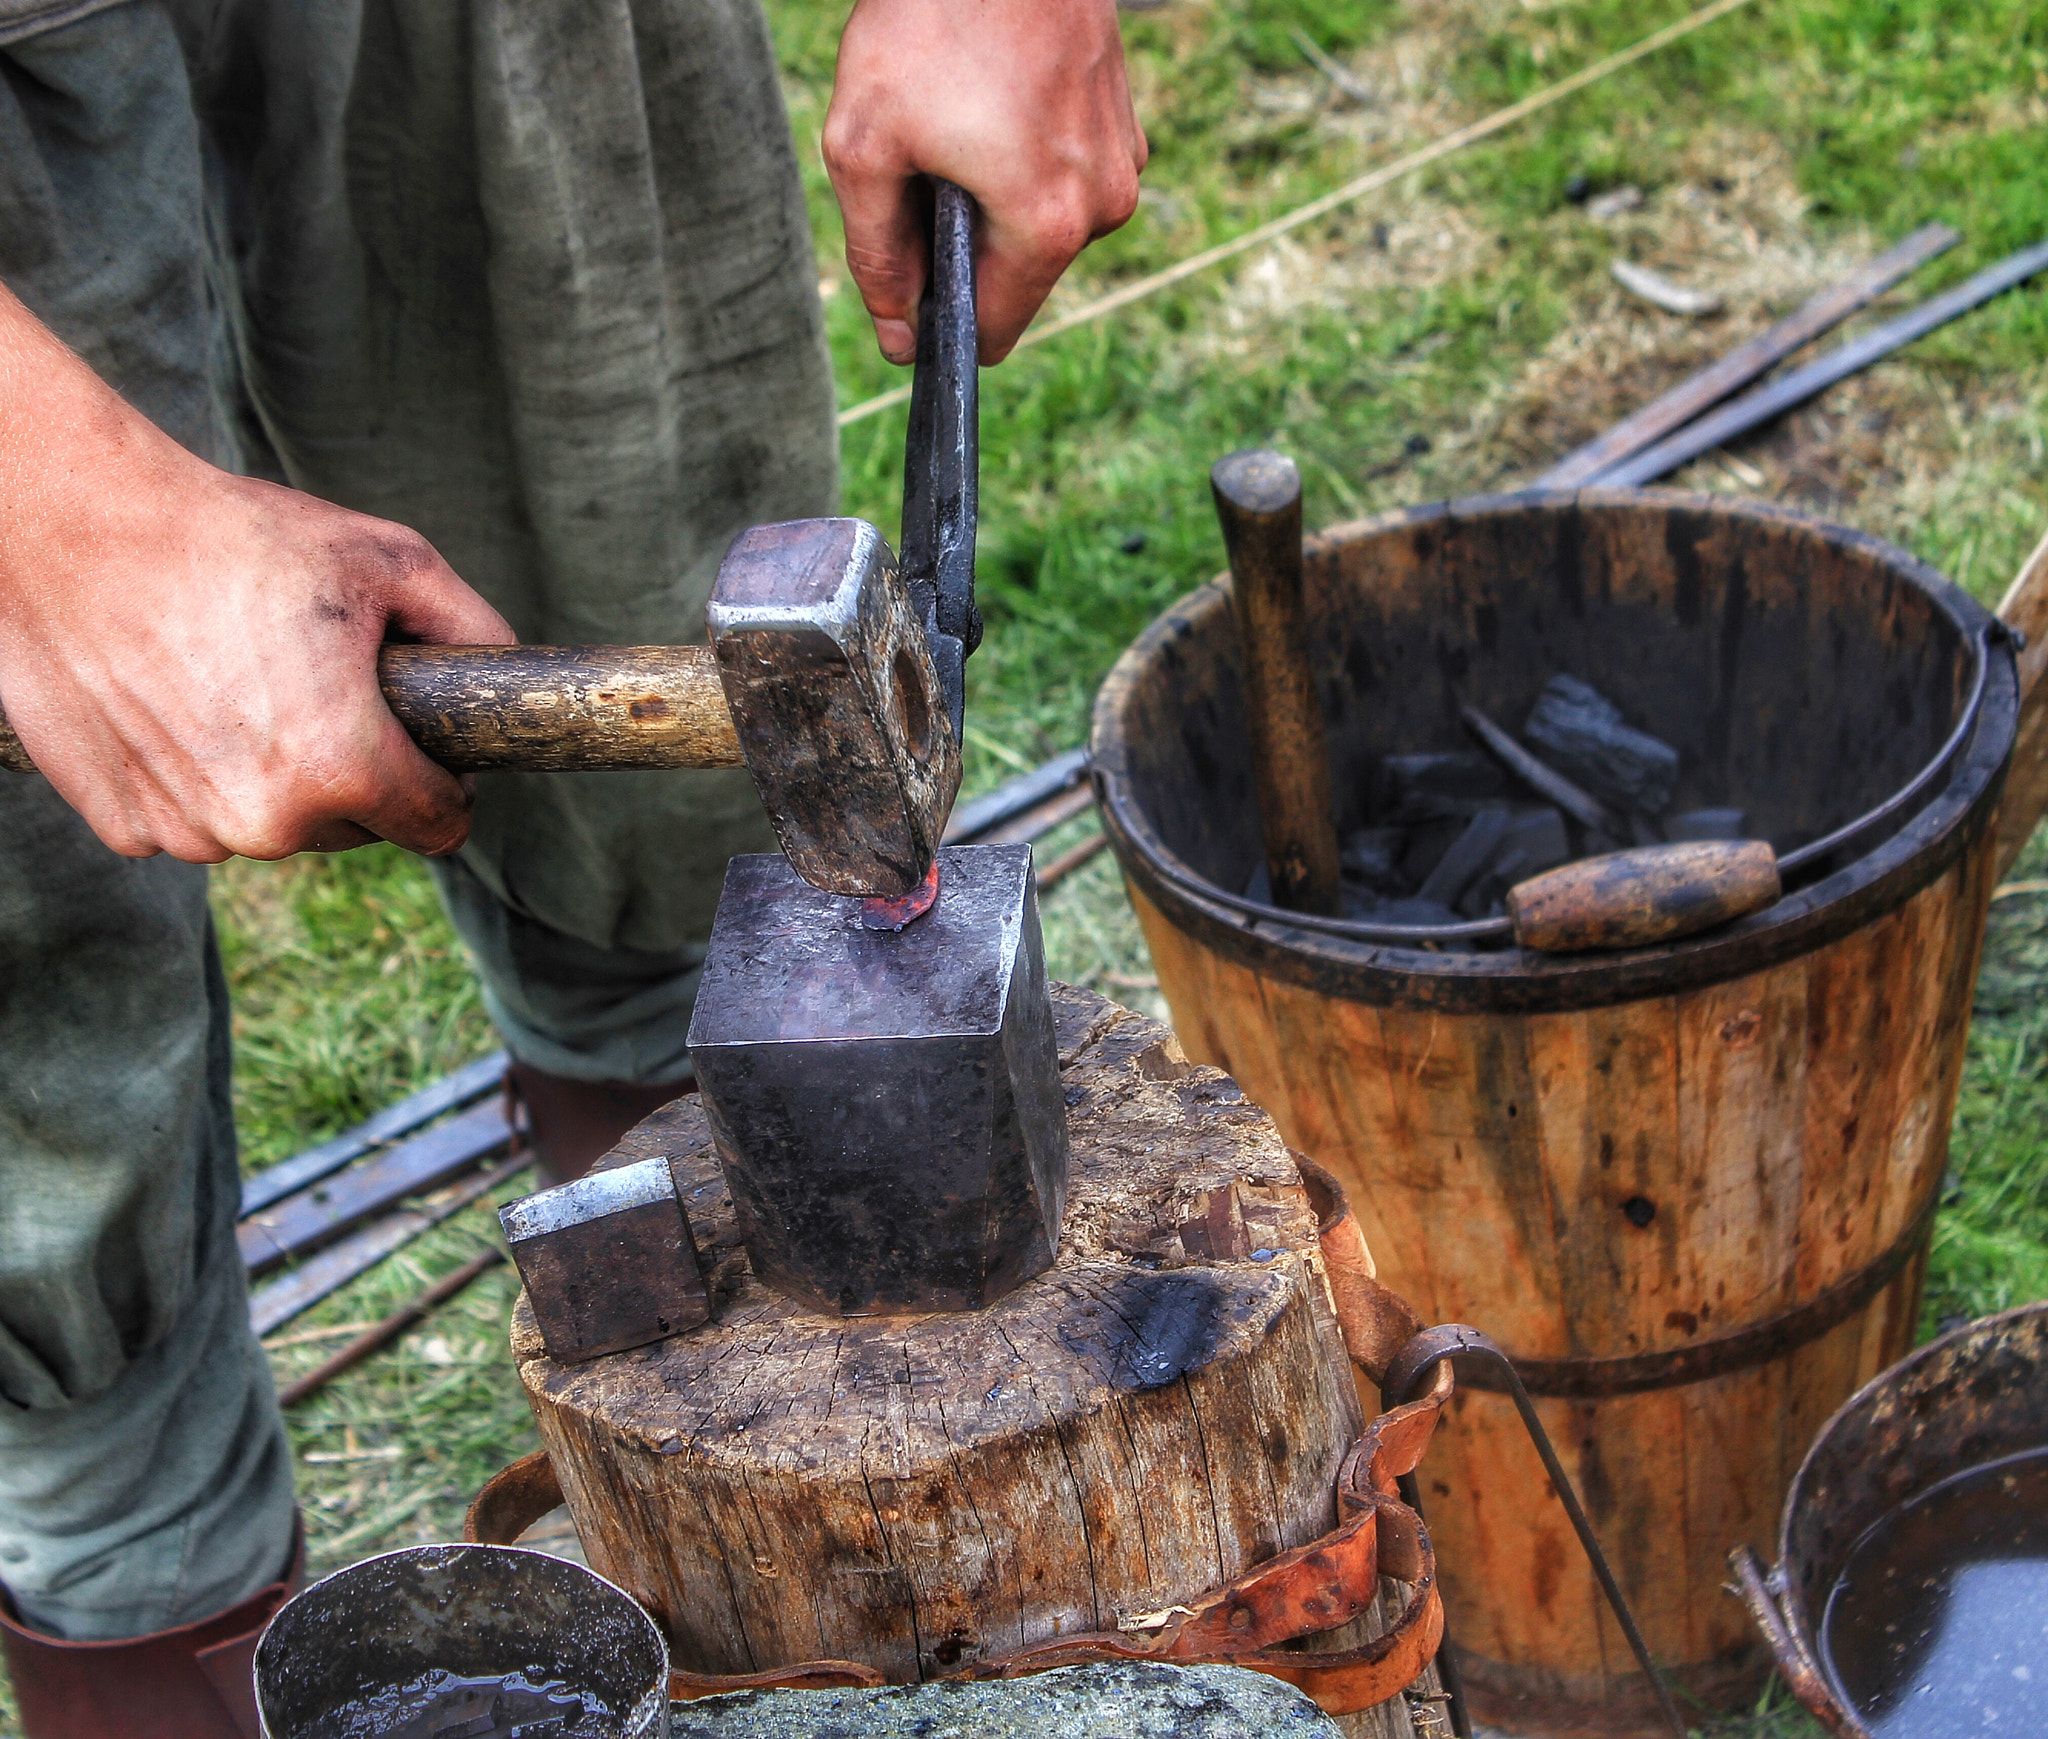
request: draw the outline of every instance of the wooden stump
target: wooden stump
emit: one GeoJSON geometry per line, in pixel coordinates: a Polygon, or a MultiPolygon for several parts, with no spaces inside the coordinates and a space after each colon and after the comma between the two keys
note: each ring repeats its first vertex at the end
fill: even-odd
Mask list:
{"type": "MultiPolygon", "coordinates": [[[[899,1683],[943,1676],[984,1657],[1174,1606],[1335,1526],[1334,1476],[1362,1421],[1300,1176],[1269,1121],[1218,1071],[1190,1065],[1164,1029],[1086,992],[1053,987],[1073,1150],[1072,1188],[1058,1264],[985,1312],[851,1320],[807,1314],[751,1276],[700,1109],[685,1099],[639,1126],[616,1158],[670,1157],[717,1300],[715,1322],[680,1338],[574,1366],[547,1358],[523,1298],[514,1315],[512,1350],[591,1563],[655,1612],[684,1670],[739,1674],[826,1656],[866,1661],[899,1683]]],[[[1344,1720],[1351,1732],[1408,1739],[1409,1712],[1401,1699],[1344,1720]]],[[[1354,1646],[1382,1628],[1376,1616],[1317,1640],[1317,1647],[1354,1646]]]]}

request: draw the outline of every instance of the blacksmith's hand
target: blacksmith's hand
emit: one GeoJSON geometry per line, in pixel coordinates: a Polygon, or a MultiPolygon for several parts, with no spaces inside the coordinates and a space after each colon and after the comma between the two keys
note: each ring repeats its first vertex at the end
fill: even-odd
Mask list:
{"type": "Polygon", "coordinates": [[[952,180],[974,196],[982,213],[976,254],[981,362],[993,365],[1009,353],[1063,271],[1089,242],[1120,227],[1133,213],[1148,148],[1129,94],[1114,0],[858,0],[841,37],[834,90],[822,139],[823,156],[844,216],[849,270],[873,319],[881,351],[894,363],[914,360],[916,311],[927,273],[924,209],[916,178],[926,173],[952,180]]]}
{"type": "Polygon", "coordinates": [[[514,634],[417,533],[278,486],[233,476],[197,459],[129,406],[0,287],[0,703],[35,764],[108,846],[131,857],[166,853],[193,863],[349,848],[381,837],[428,855],[454,851],[467,837],[471,797],[463,782],[424,758],[386,706],[376,681],[376,655],[387,635],[444,643],[512,643],[514,634]]]}

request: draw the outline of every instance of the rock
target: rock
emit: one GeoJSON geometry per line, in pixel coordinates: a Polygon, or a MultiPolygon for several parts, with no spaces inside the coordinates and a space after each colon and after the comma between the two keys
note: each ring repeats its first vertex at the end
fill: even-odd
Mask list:
{"type": "Polygon", "coordinates": [[[1478,812],[1440,858],[1417,890],[1417,899],[1453,908],[1490,864],[1514,817],[1507,807],[1491,807],[1478,812]]]}
{"type": "Polygon", "coordinates": [[[1376,820],[1390,824],[1408,826],[1451,819],[1466,820],[1483,808],[1499,804],[1513,795],[1513,788],[1504,770],[1488,755],[1474,751],[1389,755],[1380,762],[1378,786],[1372,806],[1376,820]]]}
{"type": "Polygon", "coordinates": [[[1202,1739],[1340,1739],[1340,1729],[1305,1694],[1282,1681],[1238,1667],[1120,1662],[1073,1667],[1014,1680],[977,1683],[935,1682],[860,1690],[744,1692],[676,1704],[671,1717],[671,1739],[1202,1739]]]}
{"type": "Polygon", "coordinates": [[[1461,915],[1472,919],[1504,912],[1506,891],[1521,882],[1565,863],[1572,856],[1564,816],[1555,808],[1524,809],[1515,815],[1497,843],[1492,858],[1467,889],[1457,908],[1461,915]]]}
{"type": "Polygon", "coordinates": [[[1627,724],[1618,709],[1593,687],[1569,675],[1558,675],[1547,683],[1525,725],[1523,735],[1554,767],[1618,809],[1656,816],[1668,805],[1680,762],[1675,748],[1627,724]]]}
{"type": "Polygon", "coordinates": [[[1633,184],[1623,184],[1588,200],[1585,205],[1586,214],[1597,220],[1606,221],[1641,208],[1645,201],[1641,189],[1633,184]]]}

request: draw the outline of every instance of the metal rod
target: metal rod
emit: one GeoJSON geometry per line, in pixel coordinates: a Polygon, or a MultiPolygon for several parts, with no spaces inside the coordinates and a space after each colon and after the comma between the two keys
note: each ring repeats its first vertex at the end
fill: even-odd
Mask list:
{"type": "Polygon", "coordinates": [[[988,793],[956,806],[944,833],[947,844],[974,843],[980,835],[1086,778],[1089,753],[1084,745],[1055,756],[1036,768],[1012,779],[988,793]]]}
{"type": "MultiPolygon", "coordinates": [[[[1571,1482],[1509,1357],[1488,1335],[1468,1325],[1453,1323],[1429,1328],[1409,1341],[1388,1367],[1382,1396],[1388,1406],[1398,1406],[1415,1393],[1423,1377],[1446,1358],[1478,1357],[1495,1367],[1541,1460],[1638,1665],[1648,1679],[1675,1739],[1686,1739],[1686,1729],[1659,1668],[1650,1653],[1571,1482]]],[[[1409,1501],[1420,1514],[1419,1501],[1409,1501]]]]}
{"type": "MultiPolygon", "coordinates": [[[[1439,1678],[1448,1701],[1451,1723],[1456,1739],[1474,1739],[1469,1707],[1465,1697],[1461,1674],[1455,1659],[1448,1623],[1440,1634],[1436,1659],[1439,1678]]],[[[1423,1514],[1418,1477],[1412,1472],[1397,1477],[1397,1488],[1403,1501],[1419,1518],[1423,1514]]]]}
{"type": "Polygon", "coordinates": [[[1824,290],[1792,314],[1684,380],[1680,384],[1555,463],[1528,486],[1532,489],[1555,490],[1575,487],[1644,450],[1763,375],[1806,344],[1819,337],[1962,238],[1954,229],[1935,222],[1919,229],[1836,284],[1824,290]]]}
{"type": "Polygon", "coordinates": [[[280,1389],[277,1402],[281,1408],[293,1407],[390,1343],[442,1305],[453,1299],[482,1275],[506,1261],[506,1251],[493,1245],[427,1288],[310,1371],[280,1389]]]}
{"type": "Polygon", "coordinates": [[[412,1132],[434,1118],[483,1096],[502,1084],[509,1060],[502,1049],[470,1064],[379,1111],[359,1125],[244,1179],[239,1214],[245,1217],[346,1166],[378,1146],[412,1132]]]}
{"type": "Polygon", "coordinates": [[[1041,897],[1069,875],[1093,859],[1108,843],[1107,834],[1096,832],[1053,859],[1037,872],[1037,888],[1041,897]]]}
{"type": "Polygon", "coordinates": [[[1627,488],[1650,483],[1705,452],[1755,428],[2048,268],[2048,241],[2011,256],[1770,385],[1749,392],[1630,459],[1606,469],[1585,481],[1589,486],[1627,488]]]}
{"type": "Polygon", "coordinates": [[[1503,767],[1542,798],[1564,810],[1589,829],[1618,833],[1621,826],[1599,801],[1533,755],[1483,712],[1466,704],[1460,708],[1463,722],[1503,767]]]}

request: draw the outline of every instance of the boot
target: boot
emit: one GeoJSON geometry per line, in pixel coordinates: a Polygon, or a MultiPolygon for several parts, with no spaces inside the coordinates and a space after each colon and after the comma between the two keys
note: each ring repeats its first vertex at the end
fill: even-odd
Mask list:
{"type": "Polygon", "coordinates": [[[304,1531],[295,1520],[293,1553],[286,1575],[233,1608],[197,1622],[142,1638],[68,1643],[33,1631],[20,1621],[11,1603],[0,1594],[0,1645],[16,1694],[24,1739],[257,1739],[260,1731],[253,1685],[253,1663],[258,1640],[268,1621],[304,1580],[304,1531]]]}
{"type": "Polygon", "coordinates": [[[693,1075],[674,1083],[649,1086],[620,1082],[593,1082],[563,1078],[514,1060],[507,1075],[508,1094],[526,1109],[526,1139],[535,1156],[537,1173],[545,1187],[580,1178],[634,1126],[655,1111],[694,1089],[693,1075]]]}

